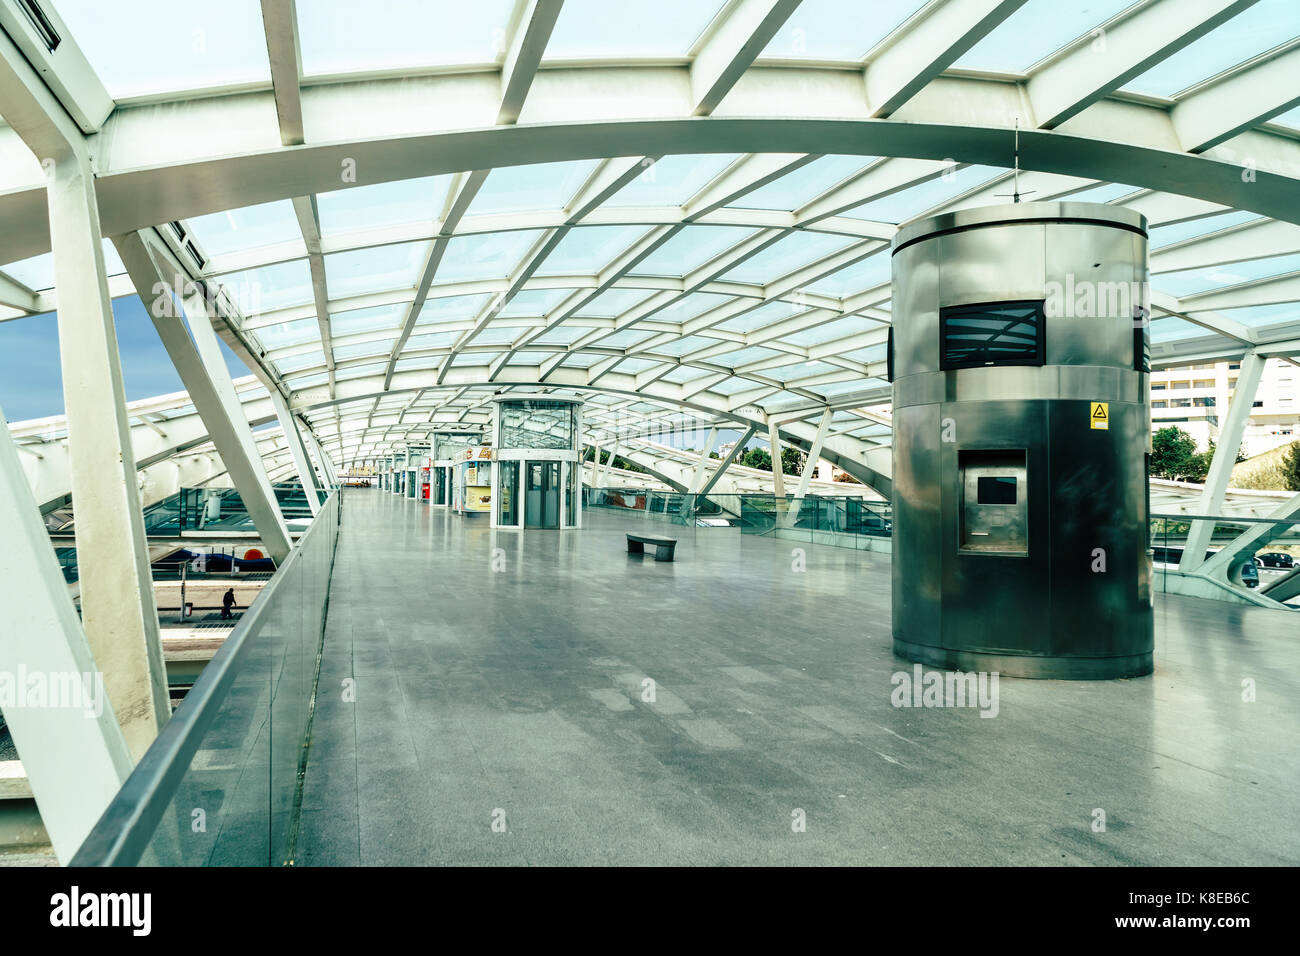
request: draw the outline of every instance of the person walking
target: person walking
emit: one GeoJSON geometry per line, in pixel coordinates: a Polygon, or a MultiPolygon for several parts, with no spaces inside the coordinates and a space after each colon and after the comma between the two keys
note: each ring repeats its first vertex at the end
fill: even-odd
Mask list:
{"type": "Polygon", "coordinates": [[[231,619],[233,617],[231,608],[235,605],[235,597],[233,588],[229,588],[223,596],[221,618],[223,620],[231,619]]]}

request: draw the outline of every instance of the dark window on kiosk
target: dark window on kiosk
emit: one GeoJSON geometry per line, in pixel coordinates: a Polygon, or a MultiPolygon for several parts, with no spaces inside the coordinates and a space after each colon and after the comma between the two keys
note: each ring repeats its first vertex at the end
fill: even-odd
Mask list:
{"type": "Polygon", "coordinates": [[[1045,329],[1044,302],[1040,300],[987,303],[948,307],[940,310],[940,369],[947,370],[993,366],[1039,366],[1045,364],[1045,329]]]}
{"type": "Polygon", "coordinates": [[[977,503],[983,505],[987,504],[1000,505],[1014,505],[1017,501],[1017,479],[1013,476],[1000,476],[986,477],[980,476],[977,480],[977,503]]]}
{"type": "Polygon", "coordinates": [[[894,336],[894,329],[891,323],[888,329],[887,348],[887,364],[886,381],[893,382],[895,375],[895,359],[894,336]]]}

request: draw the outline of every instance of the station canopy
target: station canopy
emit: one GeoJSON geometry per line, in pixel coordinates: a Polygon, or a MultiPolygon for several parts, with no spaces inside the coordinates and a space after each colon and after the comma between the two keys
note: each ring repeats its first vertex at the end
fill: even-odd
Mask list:
{"type": "MultiPolygon", "coordinates": [[[[1153,367],[1262,354],[1300,356],[1300,9],[1296,0],[662,0],[650,4],[584,0],[262,0],[38,0],[58,36],[51,90],[86,133],[96,172],[110,294],[136,295],[111,237],[140,233],[163,260],[206,289],[219,332],[267,388],[280,389],[343,464],[423,440],[431,430],[487,421],[490,398],[508,392],[582,396],[589,437],[694,417],[746,427],[774,421],[805,445],[830,409],[829,449],[849,463],[889,447],[885,355],[891,314],[890,241],[900,223],[937,212],[1023,199],[1101,202],[1134,208],[1150,220],[1153,367]]],[[[15,130],[0,129],[0,318],[18,321],[56,306],[42,170],[15,130]]]]}

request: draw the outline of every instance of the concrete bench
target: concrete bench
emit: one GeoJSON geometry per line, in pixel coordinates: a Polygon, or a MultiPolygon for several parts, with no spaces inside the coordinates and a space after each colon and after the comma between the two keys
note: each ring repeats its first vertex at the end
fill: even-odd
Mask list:
{"type": "Polygon", "coordinates": [[[645,545],[655,546],[655,561],[671,562],[674,558],[676,539],[655,535],[635,534],[630,532],[626,534],[629,553],[643,554],[645,545]]]}

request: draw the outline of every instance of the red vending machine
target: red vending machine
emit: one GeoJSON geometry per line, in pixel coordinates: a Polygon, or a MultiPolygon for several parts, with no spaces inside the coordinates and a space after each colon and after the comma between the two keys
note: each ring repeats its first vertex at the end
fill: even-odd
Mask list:
{"type": "Polygon", "coordinates": [[[423,464],[420,471],[420,494],[421,500],[428,502],[430,498],[431,468],[432,459],[426,459],[423,464]]]}

